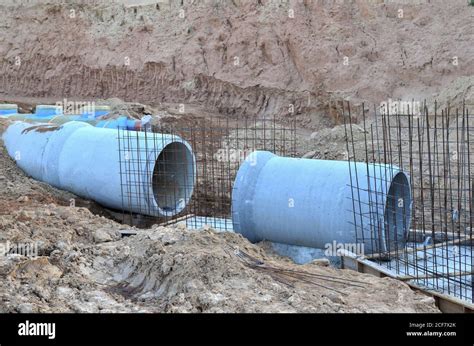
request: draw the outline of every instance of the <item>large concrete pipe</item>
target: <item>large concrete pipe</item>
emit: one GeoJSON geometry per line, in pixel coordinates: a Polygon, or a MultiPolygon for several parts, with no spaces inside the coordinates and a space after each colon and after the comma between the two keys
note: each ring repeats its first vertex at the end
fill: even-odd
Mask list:
{"type": "Polygon", "coordinates": [[[189,144],[179,137],[165,134],[157,134],[134,132],[126,153],[119,157],[118,135],[116,130],[96,127],[86,123],[73,121],[62,125],[40,124],[33,125],[25,122],[15,122],[7,128],[3,136],[4,141],[9,154],[24,171],[35,179],[43,181],[53,186],[70,191],[82,197],[94,200],[107,207],[128,210],[138,213],[156,216],[172,216],[182,211],[192,195],[195,181],[195,158],[189,144]]]}
{"type": "Polygon", "coordinates": [[[409,178],[399,168],[386,165],[358,163],[351,163],[351,170],[347,161],[331,161],[280,157],[265,151],[256,151],[249,155],[239,169],[235,181],[232,193],[232,216],[234,230],[254,242],[265,240],[287,244],[318,248],[324,248],[335,242],[345,244],[364,244],[364,251],[368,253],[382,251],[402,247],[405,243],[410,220],[411,196],[409,178]],[[354,222],[358,225],[357,234],[354,226],[354,222]]]}

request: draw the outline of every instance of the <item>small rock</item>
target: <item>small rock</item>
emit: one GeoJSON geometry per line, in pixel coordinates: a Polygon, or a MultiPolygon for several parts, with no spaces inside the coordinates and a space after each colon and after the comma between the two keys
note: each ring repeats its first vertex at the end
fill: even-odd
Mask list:
{"type": "Polygon", "coordinates": [[[211,231],[212,229],[213,228],[209,225],[208,224],[204,224],[201,228],[200,230],[203,231],[211,231]]]}
{"type": "Polygon", "coordinates": [[[301,157],[303,158],[313,158],[316,154],[318,152],[314,151],[310,151],[308,152],[301,157]]]}
{"type": "Polygon", "coordinates": [[[180,235],[178,234],[170,233],[166,233],[162,236],[161,240],[165,246],[175,244],[180,239],[180,235]]]}
{"type": "Polygon", "coordinates": [[[187,229],[185,221],[184,223],[179,223],[175,224],[175,228],[179,230],[185,230],[187,229]]]}
{"type": "Polygon", "coordinates": [[[322,266],[326,267],[330,265],[330,263],[329,259],[325,258],[319,258],[321,259],[316,259],[311,262],[311,263],[315,265],[322,266]]]}
{"type": "Polygon", "coordinates": [[[74,290],[68,287],[60,286],[58,288],[57,286],[56,292],[58,296],[64,299],[71,299],[73,296],[74,298],[74,290]]]}
{"type": "Polygon", "coordinates": [[[95,313],[99,312],[99,310],[96,304],[92,302],[84,302],[74,301],[71,305],[71,307],[75,312],[80,313],[95,313]]]}
{"type": "Polygon", "coordinates": [[[22,210],[19,214],[17,218],[18,221],[27,221],[31,220],[33,216],[32,213],[24,210],[22,210]]]}
{"type": "Polygon", "coordinates": [[[96,243],[101,243],[105,242],[114,241],[120,239],[121,237],[120,233],[116,230],[104,228],[99,228],[93,232],[93,241],[96,243]]]}
{"type": "Polygon", "coordinates": [[[161,266],[161,271],[164,276],[168,275],[171,271],[173,267],[173,261],[170,259],[168,259],[164,261],[161,266]]]}
{"type": "Polygon", "coordinates": [[[72,224],[76,222],[77,218],[73,216],[68,216],[66,220],[67,222],[72,224]]]}
{"type": "Polygon", "coordinates": [[[27,202],[29,201],[29,197],[27,196],[22,196],[18,198],[17,201],[20,202],[27,202]]]}
{"type": "Polygon", "coordinates": [[[203,305],[207,307],[212,306],[214,306],[225,300],[225,298],[221,293],[204,292],[197,297],[198,301],[203,305]]]}
{"type": "Polygon", "coordinates": [[[333,302],[337,304],[345,304],[345,302],[341,296],[335,293],[331,293],[333,292],[329,293],[325,296],[328,298],[333,302]]]}
{"type": "Polygon", "coordinates": [[[29,303],[23,303],[18,305],[17,310],[20,313],[32,313],[33,311],[33,305],[29,303]]]}
{"type": "Polygon", "coordinates": [[[289,300],[287,300],[290,305],[293,305],[301,302],[300,298],[295,295],[291,295],[288,299],[289,300]]]}
{"type": "Polygon", "coordinates": [[[38,258],[29,259],[18,264],[16,268],[9,274],[12,278],[17,279],[32,280],[30,279],[46,280],[50,281],[51,280],[60,278],[63,272],[56,266],[50,263],[47,257],[36,257],[38,258]]]}

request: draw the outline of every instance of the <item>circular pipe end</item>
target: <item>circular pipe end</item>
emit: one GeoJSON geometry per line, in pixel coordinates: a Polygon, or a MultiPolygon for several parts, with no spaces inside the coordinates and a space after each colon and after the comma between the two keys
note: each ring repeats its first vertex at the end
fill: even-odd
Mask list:
{"type": "Polygon", "coordinates": [[[411,210],[412,198],[409,177],[404,172],[398,171],[392,178],[385,202],[384,219],[384,227],[382,236],[384,249],[382,251],[392,251],[404,248],[408,237],[408,232],[410,228],[411,210]]]}
{"type": "Polygon", "coordinates": [[[195,158],[189,145],[183,141],[175,141],[168,144],[162,149],[155,162],[152,175],[152,204],[154,208],[160,216],[168,217],[173,216],[182,212],[188,203],[193,193],[196,173],[195,162],[195,158]]]}

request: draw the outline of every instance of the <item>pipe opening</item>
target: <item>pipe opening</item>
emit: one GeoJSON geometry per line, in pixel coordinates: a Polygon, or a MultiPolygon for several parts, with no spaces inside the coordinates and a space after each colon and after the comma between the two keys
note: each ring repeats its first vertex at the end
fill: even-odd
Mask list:
{"type": "Polygon", "coordinates": [[[193,155],[190,149],[184,143],[178,142],[174,142],[165,146],[156,160],[153,172],[152,187],[155,201],[164,216],[172,216],[177,214],[183,210],[188,202],[193,192],[194,185],[195,165],[193,155]]]}
{"type": "Polygon", "coordinates": [[[387,196],[384,215],[385,223],[385,243],[387,251],[392,251],[397,249],[401,249],[405,246],[410,225],[411,209],[411,195],[410,184],[407,177],[403,172],[398,172],[392,180],[387,196]]]}

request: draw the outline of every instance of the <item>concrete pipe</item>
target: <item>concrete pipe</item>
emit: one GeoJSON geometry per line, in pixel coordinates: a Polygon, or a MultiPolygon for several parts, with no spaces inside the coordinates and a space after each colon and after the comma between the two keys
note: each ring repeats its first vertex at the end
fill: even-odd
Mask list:
{"type": "Polygon", "coordinates": [[[63,114],[63,109],[61,106],[55,105],[37,105],[34,114],[38,117],[49,117],[63,114]]]}
{"type": "Polygon", "coordinates": [[[0,104],[0,117],[3,116],[7,116],[15,114],[17,114],[18,110],[18,106],[15,104],[0,104]]]}
{"type": "Polygon", "coordinates": [[[234,230],[254,242],[265,240],[281,243],[317,248],[325,248],[330,244],[364,244],[363,251],[369,253],[404,247],[410,222],[411,194],[408,176],[396,167],[370,163],[368,178],[366,163],[351,163],[351,170],[347,161],[331,161],[280,157],[265,151],[256,151],[249,155],[239,169],[235,181],[232,193],[232,217],[234,230]],[[356,234],[354,222],[358,225],[356,234]],[[352,212],[355,207],[356,215],[352,212]]]}
{"type": "Polygon", "coordinates": [[[119,129],[117,128],[138,131],[144,129],[150,120],[146,116],[139,120],[126,118],[126,116],[122,116],[115,119],[102,120],[98,118],[93,118],[82,115],[48,115],[38,116],[35,114],[16,114],[8,117],[11,121],[23,121],[31,123],[46,123],[54,125],[61,125],[71,121],[85,122],[97,127],[104,128],[119,129]]]}
{"type": "Polygon", "coordinates": [[[109,114],[111,110],[110,106],[102,105],[98,105],[94,106],[85,106],[81,108],[80,113],[82,117],[91,118],[98,118],[105,115],[109,114]]]}
{"type": "MultiPolygon", "coordinates": [[[[96,127],[114,129],[133,130],[137,131],[143,129],[143,120],[130,119],[125,116],[121,116],[115,119],[111,119],[101,120],[102,119],[88,117],[84,115],[62,115],[56,116],[49,118],[47,122],[51,124],[61,125],[71,121],[75,121],[84,122],[88,123],[96,127]]],[[[28,117],[23,120],[32,122],[45,122],[44,118],[32,117],[28,117]]],[[[15,118],[15,120],[22,120],[18,117],[15,118]]]]}
{"type": "Polygon", "coordinates": [[[142,129],[142,121],[140,120],[132,119],[126,117],[126,116],[122,116],[115,119],[98,120],[93,124],[97,127],[106,128],[118,128],[132,130],[138,130],[142,129]]]}
{"type": "Polygon", "coordinates": [[[81,116],[77,115],[45,115],[39,116],[35,114],[25,113],[14,114],[9,116],[8,119],[12,121],[22,121],[30,123],[39,123],[62,124],[66,122],[78,120],[79,121],[81,116]]]}
{"type": "Polygon", "coordinates": [[[133,132],[133,139],[127,149],[127,157],[119,157],[119,150],[117,130],[95,127],[84,122],[73,121],[60,126],[52,124],[31,124],[23,122],[16,122],[9,126],[3,136],[4,141],[9,154],[16,162],[21,169],[34,178],[45,182],[58,188],[70,191],[81,197],[94,200],[109,208],[127,210],[141,214],[164,217],[176,215],[184,209],[193,192],[196,173],[195,157],[189,144],[179,137],[165,134],[155,134],[139,132],[133,132]]]}

